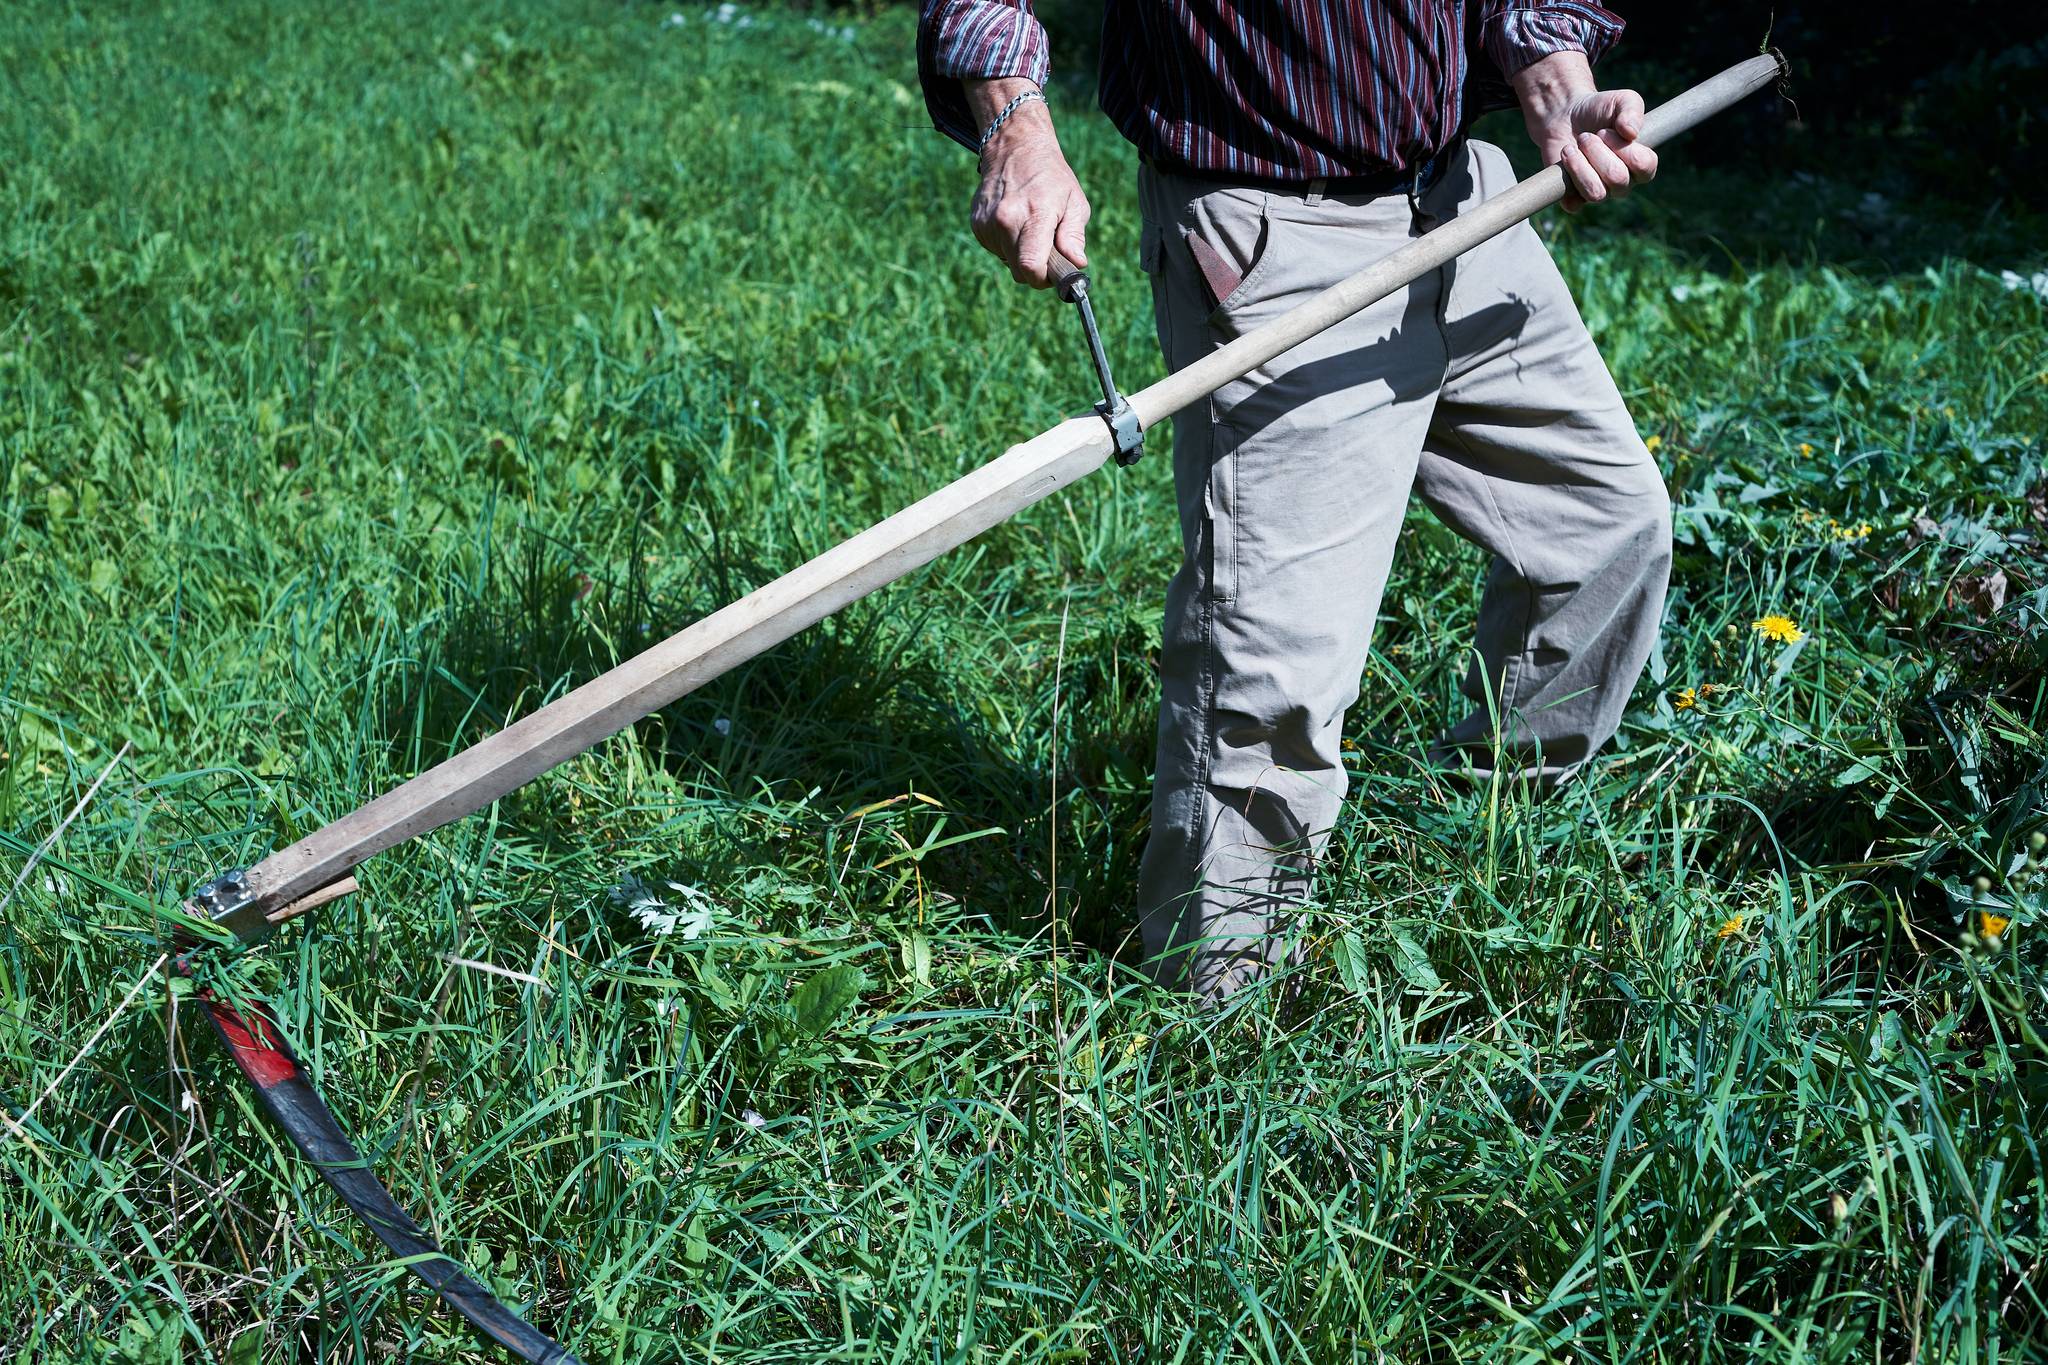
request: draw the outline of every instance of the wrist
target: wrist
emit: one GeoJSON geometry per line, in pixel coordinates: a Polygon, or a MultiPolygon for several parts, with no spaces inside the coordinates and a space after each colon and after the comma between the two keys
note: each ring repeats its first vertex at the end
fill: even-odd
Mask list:
{"type": "Polygon", "coordinates": [[[1027,77],[1016,76],[985,78],[965,78],[960,82],[968,109],[978,128],[985,127],[1005,105],[1018,96],[1039,89],[1038,85],[1027,77]]]}
{"type": "Polygon", "coordinates": [[[990,159],[1009,156],[1018,149],[1048,142],[1058,146],[1048,106],[1040,98],[1019,106],[981,147],[979,155],[985,165],[990,159]]]}

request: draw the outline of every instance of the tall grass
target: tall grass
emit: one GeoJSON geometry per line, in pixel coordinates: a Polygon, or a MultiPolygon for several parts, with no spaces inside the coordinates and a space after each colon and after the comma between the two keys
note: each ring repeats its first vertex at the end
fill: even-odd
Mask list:
{"type": "MultiPolygon", "coordinates": [[[[470,819],[373,862],[361,893],[217,973],[270,999],[384,1178],[447,1246],[588,1360],[2041,1360],[2047,952],[2034,833],[2048,818],[2044,431],[2048,395],[2039,238],[1994,218],[1968,229],[1867,194],[1861,168],[1787,187],[1689,173],[1678,147],[1663,181],[1622,210],[1554,226],[1554,247],[1673,484],[1682,546],[1669,622],[1617,751],[1555,801],[1446,788],[1402,759],[1450,714],[1482,565],[1419,511],[1410,526],[1351,738],[1358,779],[1298,970],[1210,1015],[1146,988],[1131,969],[1130,896],[1149,788],[1154,620],[1175,547],[1165,458],[1090,480],[470,819]],[[1772,644],[1750,623],[1789,615],[1807,638],[1772,644]]],[[[930,132],[911,86],[908,19],[608,4],[330,7],[235,2],[203,9],[10,10],[0,32],[0,1100],[0,1356],[26,1360],[490,1359],[364,1235],[254,1112],[174,987],[155,980],[113,1017],[157,954],[158,910],[207,873],[260,856],[1083,405],[1089,376],[1071,317],[1011,284],[962,231],[970,162],[930,132]]],[[[1098,307],[1128,383],[1156,375],[1124,146],[1073,96],[1062,123],[1097,207],[1098,307]]]]}

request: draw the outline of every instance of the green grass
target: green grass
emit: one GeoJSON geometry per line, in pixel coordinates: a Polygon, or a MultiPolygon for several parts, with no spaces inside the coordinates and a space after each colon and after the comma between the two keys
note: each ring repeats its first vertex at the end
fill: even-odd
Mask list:
{"type": "MultiPolygon", "coordinates": [[[[1555,802],[1440,788],[1398,758],[1450,715],[1482,565],[1418,511],[1351,732],[1358,778],[1300,971],[1209,1016],[1139,984],[1126,935],[1149,776],[1155,613],[1176,549],[1165,458],[1097,476],[472,818],[370,863],[362,892],[219,972],[270,997],[383,1178],[444,1242],[589,1361],[2041,1360],[2045,1355],[2048,925],[2028,838],[2048,817],[2047,343],[2042,299],[1997,274],[2048,268],[2032,231],[1865,201],[1858,168],[1783,185],[1688,169],[1681,145],[1652,191],[1555,230],[1555,250],[1673,485],[1682,540],[1670,621],[1616,752],[1555,802]],[[703,929],[653,935],[611,894],[630,874],[703,929]],[[1794,616],[1809,638],[1783,650],[1750,630],[1765,611],[1794,616]],[[1975,932],[1986,908],[2015,921],[1995,946],[1975,932]]],[[[260,856],[1083,405],[1090,378],[1071,317],[1011,284],[964,231],[971,160],[923,126],[903,12],[864,21],[634,4],[20,8],[0,20],[0,1045],[0,1333],[6,1360],[493,1359],[380,1252],[259,1117],[190,1009],[158,979],[80,1056],[157,955],[158,912],[207,873],[260,856]],[[25,857],[106,780],[13,894],[25,857]]],[[[1073,96],[1063,126],[1097,207],[1098,305],[1127,383],[1156,376],[1125,146],[1073,96]]]]}

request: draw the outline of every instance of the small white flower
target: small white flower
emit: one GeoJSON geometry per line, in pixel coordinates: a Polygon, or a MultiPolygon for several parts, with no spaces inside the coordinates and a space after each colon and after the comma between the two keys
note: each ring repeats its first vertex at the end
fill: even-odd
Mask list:
{"type": "Polygon", "coordinates": [[[678,11],[671,13],[663,23],[663,27],[684,27],[687,23],[687,16],[683,13],[678,11]]]}
{"type": "Polygon", "coordinates": [[[725,717],[717,717],[712,723],[713,731],[721,736],[730,736],[732,729],[732,723],[730,719],[725,717]]]}
{"type": "Polygon", "coordinates": [[[2016,271],[2008,269],[2001,272],[2000,279],[2005,288],[2016,291],[2022,289],[2027,289],[2044,299],[2048,299],[2048,271],[2038,272],[2030,276],[2023,275],[2016,271]]]}
{"type": "Polygon", "coordinates": [[[753,1108],[744,1108],[740,1120],[747,1126],[753,1129],[761,1129],[767,1127],[768,1120],[753,1108]]]}

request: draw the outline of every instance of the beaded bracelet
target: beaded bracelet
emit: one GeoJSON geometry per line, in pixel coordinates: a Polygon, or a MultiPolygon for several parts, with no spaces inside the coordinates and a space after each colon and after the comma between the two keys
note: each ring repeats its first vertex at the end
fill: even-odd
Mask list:
{"type": "Polygon", "coordinates": [[[1046,102],[1043,92],[1037,89],[1031,89],[1017,95],[1000,110],[982,134],[976,148],[977,153],[984,150],[996,134],[1017,110],[1030,101],[1046,102]]]}

